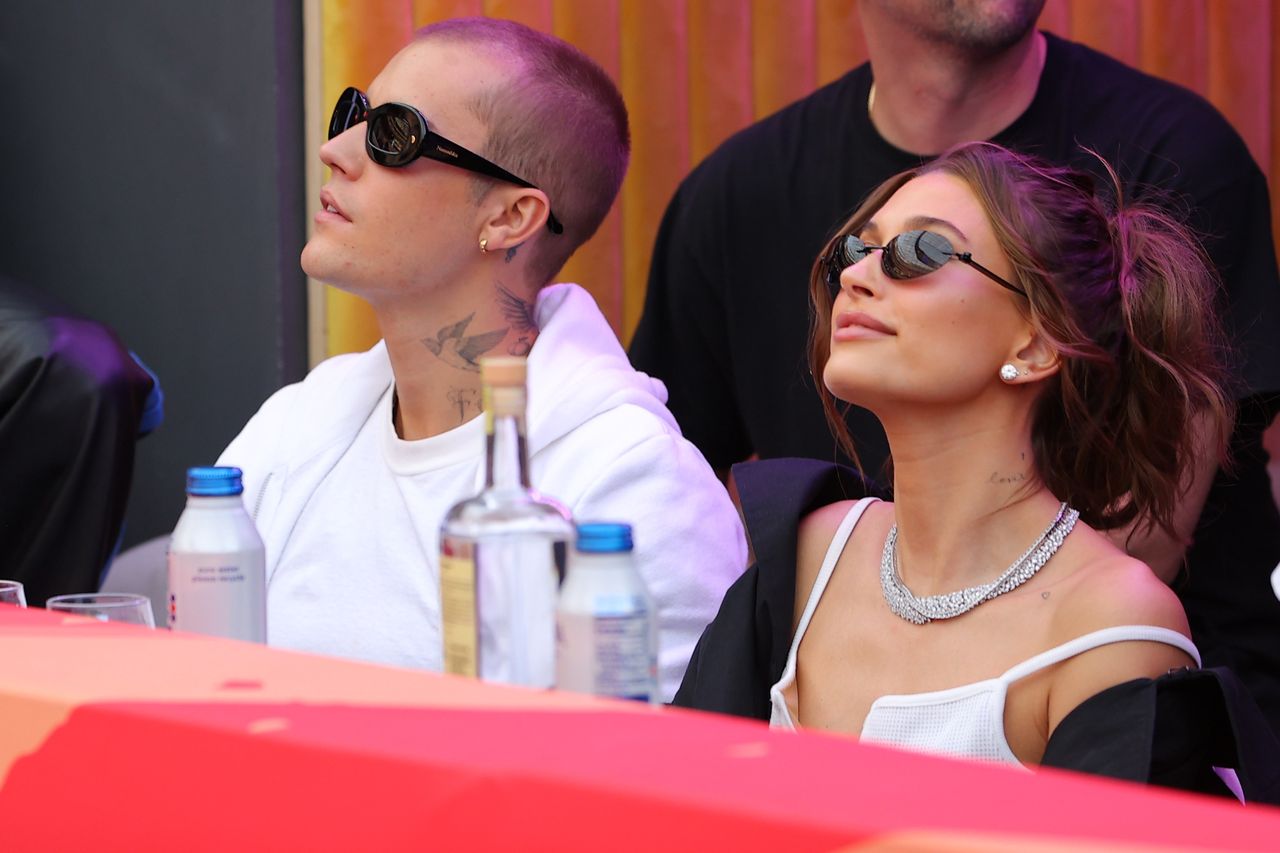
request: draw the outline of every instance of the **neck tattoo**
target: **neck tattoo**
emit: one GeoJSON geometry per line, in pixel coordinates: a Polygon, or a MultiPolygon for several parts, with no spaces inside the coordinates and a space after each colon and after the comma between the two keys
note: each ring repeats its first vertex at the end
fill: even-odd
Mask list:
{"type": "Polygon", "coordinates": [[[884,598],[891,611],[908,622],[919,625],[935,620],[954,618],[1027,582],[1047,563],[1073,528],[1079,513],[1063,502],[1054,520],[1029,549],[992,582],[938,595],[918,597],[907,588],[900,575],[897,544],[897,524],[891,526],[882,552],[881,583],[884,598]]]}

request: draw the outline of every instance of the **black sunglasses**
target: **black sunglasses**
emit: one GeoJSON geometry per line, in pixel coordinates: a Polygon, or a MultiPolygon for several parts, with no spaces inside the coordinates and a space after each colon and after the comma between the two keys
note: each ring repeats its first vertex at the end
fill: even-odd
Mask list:
{"type": "MultiPolygon", "coordinates": [[[[386,167],[405,167],[419,157],[424,157],[526,188],[537,189],[535,185],[520,178],[491,162],[432,131],[423,115],[411,105],[390,102],[370,110],[366,94],[354,87],[348,87],[339,96],[330,121],[328,138],[332,139],[358,123],[367,122],[365,143],[368,156],[373,162],[386,167]]],[[[550,210],[546,226],[555,234],[563,233],[563,226],[550,210]]]]}
{"type": "Polygon", "coordinates": [[[1024,296],[1024,291],[975,261],[969,252],[956,252],[948,239],[938,233],[926,230],[913,230],[895,236],[883,246],[869,244],[852,234],[837,238],[825,261],[827,283],[834,291],[840,288],[840,276],[844,269],[858,262],[873,250],[881,250],[881,266],[886,277],[895,280],[913,279],[937,270],[950,260],[957,260],[968,265],[1007,289],[1024,296]]]}

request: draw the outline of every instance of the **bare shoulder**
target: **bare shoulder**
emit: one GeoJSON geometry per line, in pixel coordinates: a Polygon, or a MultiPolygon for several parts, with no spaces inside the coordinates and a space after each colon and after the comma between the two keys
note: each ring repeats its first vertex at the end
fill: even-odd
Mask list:
{"type": "Polygon", "coordinates": [[[1055,616],[1055,634],[1066,639],[1105,628],[1123,625],[1143,625],[1166,628],[1189,636],[1186,615],[1176,595],[1146,564],[1127,555],[1096,531],[1082,525],[1076,530],[1083,541],[1077,555],[1078,564],[1071,577],[1069,595],[1064,596],[1055,616]]]}
{"type": "MultiPolygon", "coordinates": [[[[799,524],[797,536],[796,599],[797,613],[801,612],[818,575],[826,554],[841,523],[858,501],[848,500],[826,505],[805,516],[799,524]]],[[[884,511],[885,504],[873,501],[866,511],[868,516],[884,511]]]]}
{"type": "MultiPolygon", "coordinates": [[[[1053,634],[1063,642],[1108,628],[1135,626],[1162,628],[1188,639],[1190,634],[1186,615],[1177,597],[1147,565],[1124,554],[1091,529],[1082,528],[1083,539],[1096,538],[1097,542],[1087,542],[1079,555],[1081,562],[1073,573],[1068,594],[1063,596],[1054,616],[1053,634]]],[[[1173,669],[1195,665],[1194,659],[1180,647],[1160,639],[1128,639],[1104,644],[1066,660],[1054,675],[1050,695],[1050,730],[1078,704],[1109,687],[1138,678],[1153,678],[1173,669]]]]}

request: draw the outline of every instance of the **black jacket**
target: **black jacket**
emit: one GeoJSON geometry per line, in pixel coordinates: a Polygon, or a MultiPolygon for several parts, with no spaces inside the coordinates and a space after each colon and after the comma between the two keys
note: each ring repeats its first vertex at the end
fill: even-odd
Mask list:
{"type": "MultiPolygon", "coordinates": [[[[1047,744],[1042,765],[1207,793],[1230,795],[1213,767],[1235,768],[1246,800],[1280,804],[1280,746],[1252,698],[1228,669],[1178,670],[1155,679],[1137,679],[1111,687],[1085,701],[1062,720],[1047,744]]],[[[873,493],[873,488],[848,468],[812,460],[778,459],[735,465],[734,474],[755,562],[728,590],[718,613],[699,640],[673,705],[766,720],[770,718],[770,688],[782,675],[791,642],[795,594],[795,561],[798,521],[820,506],[873,493]]]]}
{"type": "Polygon", "coordinates": [[[157,383],[106,326],[79,316],[42,293],[0,275],[0,575],[24,583],[28,603],[42,607],[49,596],[97,591],[102,575],[119,541],[133,474],[136,440],[159,419],[159,411],[148,408],[160,398],[157,383]]]}

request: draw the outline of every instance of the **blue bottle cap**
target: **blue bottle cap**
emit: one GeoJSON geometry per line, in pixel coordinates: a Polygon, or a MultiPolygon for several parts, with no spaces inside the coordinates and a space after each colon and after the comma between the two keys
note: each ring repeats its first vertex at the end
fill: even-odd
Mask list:
{"type": "Polygon", "coordinates": [[[242,471],[236,467],[192,467],[187,470],[187,494],[191,496],[206,496],[215,497],[239,495],[243,492],[242,471]]]}
{"type": "Polygon", "coordinates": [[[585,553],[624,553],[633,551],[632,530],[630,524],[598,522],[577,524],[577,551],[585,553]]]}

